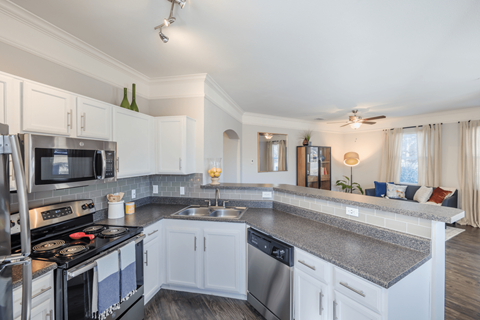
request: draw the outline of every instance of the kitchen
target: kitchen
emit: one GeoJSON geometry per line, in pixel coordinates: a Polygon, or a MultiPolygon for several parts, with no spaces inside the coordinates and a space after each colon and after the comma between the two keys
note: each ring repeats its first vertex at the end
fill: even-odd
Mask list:
{"type": "MultiPolygon", "coordinates": [[[[312,124],[304,119],[277,116],[276,111],[267,107],[257,114],[256,107],[245,111],[230,94],[234,85],[207,61],[210,51],[200,53],[207,67],[186,69],[177,63],[159,76],[146,72],[155,66],[134,61],[140,72],[109,55],[116,50],[99,49],[86,42],[81,32],[65,20],[75,19],[73,7],[49,0],[47,5],[0,0],[0,132],[3,138],[2,151],[0,258],[0,319],[207,319],[212,318],[237,319],[443,319],[445,304],[445,224],[452,224],[464,217],[463,209],[394,203],[385,199],[295,186],[295,149],[302,144],[295,139],[298,132],[312,124]],[[260,168],[258,134],[277,131],[289,136],[286,155],[289,168],[282,172],[263,172],[260,168]],[[218,299],[221,311],[190,309],[170,310],[165,295],[193,294],[188,299],[218,299]],[[416,232],[403,232],[369,222],[367,218],[401,222],[416,232]],[[117,219],[106,196],[121,193],[124,205],[117,219]],[[140,113],[120,106],[125,96],[133,104],[134,96],[140,113]],[[346,216],[346,210],[355,209],[361,221],[346,216]],[[184,70],[202,70],[219,74],[217,83],[210,74],[184,70]],[[114,285],[101,284],[114,275],[114,285]],[[54,6],[61,14],[49,13],[54,6]]],[[[200,26],[199,4],[162,1],[139,9],[123,3],[130,11],[155,12],[153,21],[172,8],[178,20],[170,28],[160,27],[171,40],[158,39],[158,30],[152,26],[150,42],[158,52],[166,46],[185,46],[182,36],[189,19],[200,26]]],[[[317,144],[332,147],[332,175],[341,179],[343,171],[342,132],[319,132],[313,134],[317,144]]],[[[77,3],[78,15],[88,22],[89,9],[77,3]]],[[[114,10],[117,17],[124,15],[118,5],[114,10]]],[[[104,17],[91,22],[98,27],[104,17]]],[[[258,104],[271,105],[260,99],[258,104]]],[[[165,54],[173,59],[171,50],[165,54]]]]}

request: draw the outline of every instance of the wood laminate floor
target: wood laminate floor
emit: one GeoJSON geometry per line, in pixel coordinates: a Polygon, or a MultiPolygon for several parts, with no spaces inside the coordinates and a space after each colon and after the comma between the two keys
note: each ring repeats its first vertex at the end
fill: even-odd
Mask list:
{"type": "MultiPolygon", "coordinates": [[[[445,320],[480,320],[480,228],[458,226],[467,230],[446,242],[446,288],[445,311],[445,320]]],[[[145,311],[145,320],[257,320],[265,319],[245,301],[206,295],[180,292],[168,290],[161,290],[147,305],[145,311]]]]}
{"type": "Polygon", "coordinates": [[[253,308],[246,301],[200,294],[182,292],[162,289],[147,304],[145,310],[145,320],[264,320],[264,318],[253,308]]]}
{"type": "Polygon", "coordinates": [[[480,229],[471,227],[457,226],[466,229],[466,231],[446,242],[446,281],[445,314],[445,320],[476,320],[480,319],[480,229]]]}

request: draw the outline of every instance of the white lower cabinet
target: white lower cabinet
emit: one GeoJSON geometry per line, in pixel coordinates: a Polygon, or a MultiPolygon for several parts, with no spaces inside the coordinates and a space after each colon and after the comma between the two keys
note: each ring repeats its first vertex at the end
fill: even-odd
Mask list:
{"type": "MultiPolygon", "coordinates": [[[[55,320],[54,307],[54,294],[53,271],[48,272],[48,273],[37,278],[32,281],[32,295],[31,320],[55,320]]],[[[13,298],[14,320],[21,319],[22,286],[14,289],[13,298]]]]}
{"type": "Polygon", "coordinates": [[[378,314],[368,309],[360,304],[349,298],[335,291],[334,294],[334,302],[333,304],[334,308],[333,312],[334,316],[333,319],[338,320],[380,320],[382,317],[378,314]]]}
{"type": "Polygon", "coordinates": [[[244,298],[246,294],[246,233],[245,224],[239,223],[169,220],[164,220],[166,244],[165,254],[166,266],[166,288],[179,289],[187,291],[200,292],[224,296],[244,298]]]}
{"type": "Polygon", "coordinates": [[[161,289],[161,274],[162,269],[161,258],[162,228],[162,221],[158,222],[145,228],[144,233],[147,236],[144,240],[144,298],[145,304],[161,289]]]}
{"type": "Polygon", "coordinates": [[[321,320],[328,319],[328,315],[330,311],[329,289],[328,285],[297,269],[295,273],[294,281],[295,289],[294,301],[295,305],[295,320],[321,320]]]}

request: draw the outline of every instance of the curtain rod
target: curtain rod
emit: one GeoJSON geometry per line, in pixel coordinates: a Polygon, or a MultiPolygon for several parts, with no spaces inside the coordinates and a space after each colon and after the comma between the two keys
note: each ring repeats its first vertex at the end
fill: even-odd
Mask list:
{"type": "MultiPolygon", "coordinates": [[[[406,127],[402,127],[402,129],[410,129],[418,127],[423,127],[423,125],[418,125],[420,126],[412,126],[406,127]]],[[[432,126],[432,124],[427,124],[430,126],[432,126]]],[[[440,125],[443,125],[443,123],[440,123],[440,125]]],[[[389,129],[392,130],[394,130],[394,128],[389,129]]]]}

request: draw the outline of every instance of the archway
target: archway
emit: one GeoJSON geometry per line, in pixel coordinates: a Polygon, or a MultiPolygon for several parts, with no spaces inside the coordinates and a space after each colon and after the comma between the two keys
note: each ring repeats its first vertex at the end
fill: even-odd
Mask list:
{"type": "Polygon", "coordinates": [[[230,129],[223,132],[223,178],[222,182],[229,183],[236,183],[240,182],[240,138],[237,133],[233,130],[230,129]]]}

